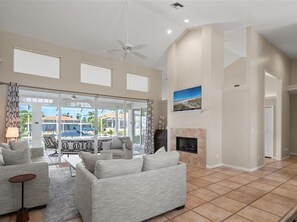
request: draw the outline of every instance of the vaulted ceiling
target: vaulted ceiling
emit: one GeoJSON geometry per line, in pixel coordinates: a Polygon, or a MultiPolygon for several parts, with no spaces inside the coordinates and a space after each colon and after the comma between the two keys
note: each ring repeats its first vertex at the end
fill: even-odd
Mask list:
{"type": "Polygon", "coordinates": [[[127,57],[128,61],[150,67],[159,68],[163,65],[167,47],[187,28],[210,24],[215,24],[225,31],[251,26],[291,58],[297,58],[297,1],[272,1],[264,0],[260,1],[222,0],[215,1],[211,0],[206,1],[182,0],[178,1],[185,6],[177,10],[169,5],[176,1],[162,0],[116,0],[79,0],[75,1],[67,0],[56,1],[52,0],[29,1],[4,0],[0,2],[0,29],[5,30],[65,46],[115,58],[120,59],[120,52],[104,53],[103,49],[115,49],[120,48],[116,40],[127,41],[132,45],[147,44],[148,48],[138,50],[149,58],[145,60],[134,57],[127,57]],[[168,29],[172,30],[171,35],[166,34],[168,29]],[[189,23],[185,23],[183,19],[189,19],[189,23]],[[127,26],[128,28],[128,40],[127,39],[127,26]]]}

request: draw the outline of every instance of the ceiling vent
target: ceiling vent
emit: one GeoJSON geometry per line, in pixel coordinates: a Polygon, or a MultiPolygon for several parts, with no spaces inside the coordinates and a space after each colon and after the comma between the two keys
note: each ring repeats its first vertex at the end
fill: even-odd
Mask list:
{"type": "Polygon", "coordinates": [[[172,6],[172,7],[176,9],[179,9],[185,7],[183,5],[177,2],[170,5],[172,6]]]}

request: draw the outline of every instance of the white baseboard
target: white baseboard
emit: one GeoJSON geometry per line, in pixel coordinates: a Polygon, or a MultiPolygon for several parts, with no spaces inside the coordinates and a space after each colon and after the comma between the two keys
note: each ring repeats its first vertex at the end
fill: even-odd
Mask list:
{"type": "Polygon", "coordinates": [[[243,171],[251,172],[259,169],[265,166],[264,164],[260,166],[252,168],[248,168],[242,167],[237,166],[228,164],[222,164],[222,166],[228,167],[243,171]]]}
{"type": "Polygon", "coordinates": [[[206,168],[211,169],[219,167],[228,167],[239,170],[244,171],[251,172],[259,169],[265,166],[265,164],[262,165],[254,168],[246,168],[233,165],[221,163],[220,164],[212,165],[206,165],[206,168]]]}
{"type": "Polygon", "coordinates": [[[284,160],[289,158],[290,156],[289,155],[285,157],[281,157],[283,158],[280,160],[284,160]]]}
{"type": "Polygon", "coordinates": [[[206,168],[211,169],[219,167],[223,166],[222,165],[222,163],[214,165],[206,165],[206,168]]]}
{"type": "Polygon", "coordinates": [[[290,151],[289,155],[293,155],[296,156],[297,154],[297,153],[291,152],[290,151]]]}

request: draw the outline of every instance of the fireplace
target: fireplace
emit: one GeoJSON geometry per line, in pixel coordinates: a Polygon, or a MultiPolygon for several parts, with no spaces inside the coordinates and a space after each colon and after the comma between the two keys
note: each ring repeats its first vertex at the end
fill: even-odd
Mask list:
{"type": "Polygon", "coordinates": [[[197,138],[183,137],[176,137],[176,150],[185,152],[197,154],[198,153],[197,146],[197,138]]]}

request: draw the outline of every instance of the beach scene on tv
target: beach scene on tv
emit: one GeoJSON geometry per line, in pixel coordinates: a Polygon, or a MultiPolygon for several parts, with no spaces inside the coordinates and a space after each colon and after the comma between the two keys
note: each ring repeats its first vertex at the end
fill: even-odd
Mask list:
{"type": "Polygon", "coordinates": [[[174,93],[174,111],[179,111],[192,110],[201,109],[202,105],[202,88],[201,86],[197,86],[197,87],[190,88],[182,90],[176,91],[174,93]]]}

